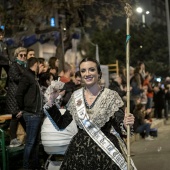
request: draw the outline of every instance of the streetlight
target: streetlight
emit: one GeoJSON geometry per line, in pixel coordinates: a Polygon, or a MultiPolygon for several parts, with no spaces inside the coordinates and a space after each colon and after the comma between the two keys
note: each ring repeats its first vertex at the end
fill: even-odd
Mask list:
{"type": "Polygon", "coordinates": [[[146,24],[145,18],[145,14],[149,15],[148,14],[151,12],[147,11],[143,12],[143,9],[141,7],[137,7],[139,8],[136,8],[136,11],[141,14],[142,14],[142,22],[144,28],[145,26],[145,22],[146,24]]]}

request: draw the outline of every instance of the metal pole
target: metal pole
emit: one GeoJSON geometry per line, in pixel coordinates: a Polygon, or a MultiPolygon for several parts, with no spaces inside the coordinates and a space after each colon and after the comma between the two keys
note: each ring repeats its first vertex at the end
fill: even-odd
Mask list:
{"type": "Polygon", "coordinates": [[[165,0],[166,13],[167,25],[167,29],[168,39],[168,43],[169,57],[169,70],[168,70],[170,74],[170,22],[169,9],[169,5],[168,0],[165,0]]]}
{"type": "Polygon", "coordinates": [[[145,26],[145,14],[142,14],[142,24],[144,28],[145,26]]]}
{"type": "MultiPolygon", "coordinates": [[[[130,77],[129,64],[130,48],[130,43],[128,39],[126,46],[126,63],[127,79],[127,110],[126,110],[128,115],[130,112],[130,77]]],[[[125,9],[127,17],[126,24],[126,32],[127,36],[130,36],[130,17],[132,14],[132,9],[130,5],[126,3],[125,9]]],[[[130,154],[130,127],[128,124],[127,129],[127,160],[128,170],[130,170],[130,166],[131,164],[130,159],[131,161],[130,154]]]]}
{"type": "Polygon", "coordinates": [[[59,68],[63,68],[60,70],[63,71],[64,67],[65,60],[64,55],[65,51],[64,40],[63,29],[63,25],[61,24],[60,32],[61,34],[61,43],[62,53],[62,57],[60,58],[61,62],[60,60],[62,66],[59,68]]]}

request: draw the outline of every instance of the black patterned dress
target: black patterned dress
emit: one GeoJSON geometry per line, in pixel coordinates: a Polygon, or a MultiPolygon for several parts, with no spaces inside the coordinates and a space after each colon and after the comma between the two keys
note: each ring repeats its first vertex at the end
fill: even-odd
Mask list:
{"type": "MultiPolygon", "coordinates": [[[[73,115],[75,120],[78,127],[78,133],[73,137],[67,150],[64,159],[60,168],[60,170],[119,170],[120,168],[113,161],[95,142],[87,133],[82,127],[81,123],[79,121],[78,116],[76,112],[76,107],[74,102],[74,98],[72,95],[68,108],[69,112],[67,111],[64,116],[58,116],[57,123],[60,128],[64,128],[72,119],[73,115]]],[[[104,88],[100,93],[92,105],[88,106],[87,102],[85,100],[86,108],[87,112],[90,118],[101,130],[106,136],[115,146],[123,155],[122,151],[119,144],[118,139],[114,135],[110,133],[112,125],[122,138],[126,133],[123,126],[124,113],[122,109],[123,103],[119,95],[114,91],[104,88]]]]}

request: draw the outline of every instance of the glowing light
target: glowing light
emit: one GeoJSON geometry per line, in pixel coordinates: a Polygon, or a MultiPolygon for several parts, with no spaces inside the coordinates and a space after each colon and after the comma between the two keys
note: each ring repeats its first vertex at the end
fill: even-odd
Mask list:
{"type": "Polygon", "coordinates": [[[136,10],[138,13],[142,13],[143,11],[144,10],[140,7],[139,6],[136,10]]]}
{"type": "Polygon", "coordinates": [[[146,11],[146,14],[149,14],[150,12],[151,11],[146,11]]]}
{"type": "Polygon", "coordinates": [[[55,27],[55,18],[53,17],[50,19],[50,23],[51,27],[55,27]]]}

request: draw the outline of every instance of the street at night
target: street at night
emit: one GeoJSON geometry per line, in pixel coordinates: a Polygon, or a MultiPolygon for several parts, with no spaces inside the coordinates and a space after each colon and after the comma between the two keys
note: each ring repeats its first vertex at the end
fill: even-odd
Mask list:
{"type": "Polygon", "coordinates": [[[146,170],[170,170],[170,0],[31,0],[0,0],[0,170],[111,170],[146,170]],[[134,164],[129,160],[130,151],[134,164]]]}
{"type": "Polygon", "coordinates": [[[154,139],[156,140],[150,141],[146,141],[143,139],[141,139],[132,143],[131,148],[131,149],[135,155],[133,156],[132,157],[133,160],[138,170],[169,170],[170,168],[170,120],[168,120],[165,125],[164,125],[159,128],[158,129],[158,137],[154,139]]]}

